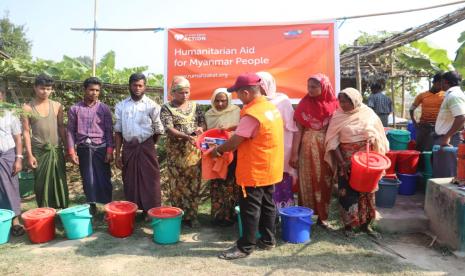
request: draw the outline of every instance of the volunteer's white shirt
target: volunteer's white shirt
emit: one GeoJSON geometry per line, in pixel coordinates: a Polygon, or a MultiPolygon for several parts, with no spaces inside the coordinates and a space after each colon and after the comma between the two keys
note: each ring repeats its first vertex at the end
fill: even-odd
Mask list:
{"type": "Polygon", "coordinates": [[[443,135],[447,133],[451,128],[453,124],[455,117],[461,115],[465,115],[465,95],[459,86],[454,86],[447,90],[445,94],[445,97],[441,105],[435,126],[435,132],[439,135],[443,135]]]}

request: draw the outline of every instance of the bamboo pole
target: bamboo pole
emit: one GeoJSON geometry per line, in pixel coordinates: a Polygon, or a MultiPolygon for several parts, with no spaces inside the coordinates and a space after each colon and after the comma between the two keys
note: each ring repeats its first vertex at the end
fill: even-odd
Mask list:
{"type": "Polygon", "coordinates": [[[402,89],[402,100],[401,104],[402,108],[401,115],[402,118],[405,118],[405,80],[404,76],[401,77],[402,89]]]}
{"type": "MultiPolygon", "coordinates": [[[[355,57],[355,64],[356,76],[355,74],[356,80],[356,87],[359,92],[363,95],[362,88],[361,72],[360,65],[360,58],[358,54],[355,57]]],[[[354,42],[354,46],[357,47],[358,45],[358,40],[357,38],[354,42]]]]}
{"type": "Polygon", "coordinates": [[[96,27],[97,29],[97,0],[94,0],[94,20],[93,39],[93,49],[92,68],[92,76],[96,77],[96,48],[97,32],[96,27]]]}
{"type": "Polygon", "coordinates": [[[390,87],[391,91],[392,107],[393,127],[396,128],[396,120],[395,104],[395,100],[394,81],[393,82],[394,74],[394,62],[393,53],[391,49],[390,54],[390,87]]]}

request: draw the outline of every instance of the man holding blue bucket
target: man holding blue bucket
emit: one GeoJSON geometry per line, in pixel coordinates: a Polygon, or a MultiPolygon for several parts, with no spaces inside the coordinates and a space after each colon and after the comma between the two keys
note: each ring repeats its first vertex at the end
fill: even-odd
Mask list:
{"type": "Polygon", "coordinates": [[[222,145],[215,148],[211,153],[214,158],[220,156],[225,152],[237,150],[236,183],[242,187],[242,196],[239,201],[243,233],[242,237],[238,240],[235,246],[221,253],[218,257],[222,259],[231,260],[246,257],[252,253],[256,246],[262,249],[271,249],[276,245],[275,232],[275,226],[276,210],[273,201],[274,184],[281,182],[284,168],[284,150],[283,123],[279,110],[260,93],[260,77],[254,73],[244,73],[239,76],[233,86],[227,89],[231,92],[236,91],[239,99],[244,103],[244,107],[241,111],[241,119],[234,135],[222,145]],[[262,237],[257,241],[255,234],[258,229],[262,237]]]}

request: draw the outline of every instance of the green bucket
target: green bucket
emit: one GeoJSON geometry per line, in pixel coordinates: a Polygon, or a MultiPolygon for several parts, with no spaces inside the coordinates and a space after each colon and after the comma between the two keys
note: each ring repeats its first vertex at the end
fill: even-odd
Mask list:
{"type": "Polygon", "coordinates": [[[424,174],[428,175],[432,175],[432,152],[430,151],[425,151],[421,153],[421,155],[422,161],[424,174]]]}
{"type": "Polygon", "coordinates": [[[392,150],[407,150],[408,148],[408,144],[410,141],[410,132],[406,130],[404,130],[392,129],[387,132],[387,137],[389,141],[391,151],[392,150]]]}
{"type": "MultiPolygon", "coordinates": [[[[241,238],[243,234],[242,223],[240,213],[240,208],[241,207],[237,206],[235,208],[236,215],[237,213],[238,223],[238,227],[239,237],[241,238]]],[[[260,232],[257,229],[256,235],[255,235],[258,240],[261,236],[260,232]]]]}
{"type": "Polygon", "coordinates": [[[20,172],[19,175],[19,186],[20,196],[23,198],[34,194],[34,182],[35,184],[34,176],[33,172],[20,172]]]}
{"type": "Polygon", "coordinates": [[[153,239],[155,243],[162,244],[170,244],[177,243],[180,239],[182,217],[184,213],[181,209],[174,207],[169,207],[163,206],[153,208],[148,211],[148,215],[152,218],[151,225],[153,229],[153,239]]]}
{"type": "Polygon", "coordinates": [[[8,243],[12,223],[12,219],[15,217],[15,213],[13,211],[4,209],[0,209],[0,244],[8,243]]]}
{"type": "Polygon", "coordinates": [[[92,216],[89,211],[90,205],[88,204],[84,204],[64,209],[58,212],[63,224],[67,238],[72,240],[76,239],[80,239],[89,236],[93,233],[91,220],[92,216]]]}

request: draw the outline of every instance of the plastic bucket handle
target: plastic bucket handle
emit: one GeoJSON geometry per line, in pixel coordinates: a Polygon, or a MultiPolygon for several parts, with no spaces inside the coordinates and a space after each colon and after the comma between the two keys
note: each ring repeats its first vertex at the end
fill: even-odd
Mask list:
{"type": "Polygon", "coordinates": [[[150,223],[152,227],[158,224],[163,220],[161,219],[155,218],[150,222],[152,223],[150,223]]]}
{"type": "Polygon", "coordinates": [[[26,232],[27,231],[29,231],[42,225],[45,224],[46,220],[44,219],[43,219],[39,221],[32,225],[33,226],[25,227],[26,232]]]}
{"type": "Polygon", "coordinates": [[[370,145],[368,141],[366,144],[367,158],[366,157],[367,161],[366,163],[367,169],[368,172],[369,168],[369,151],[370,145]]]}

